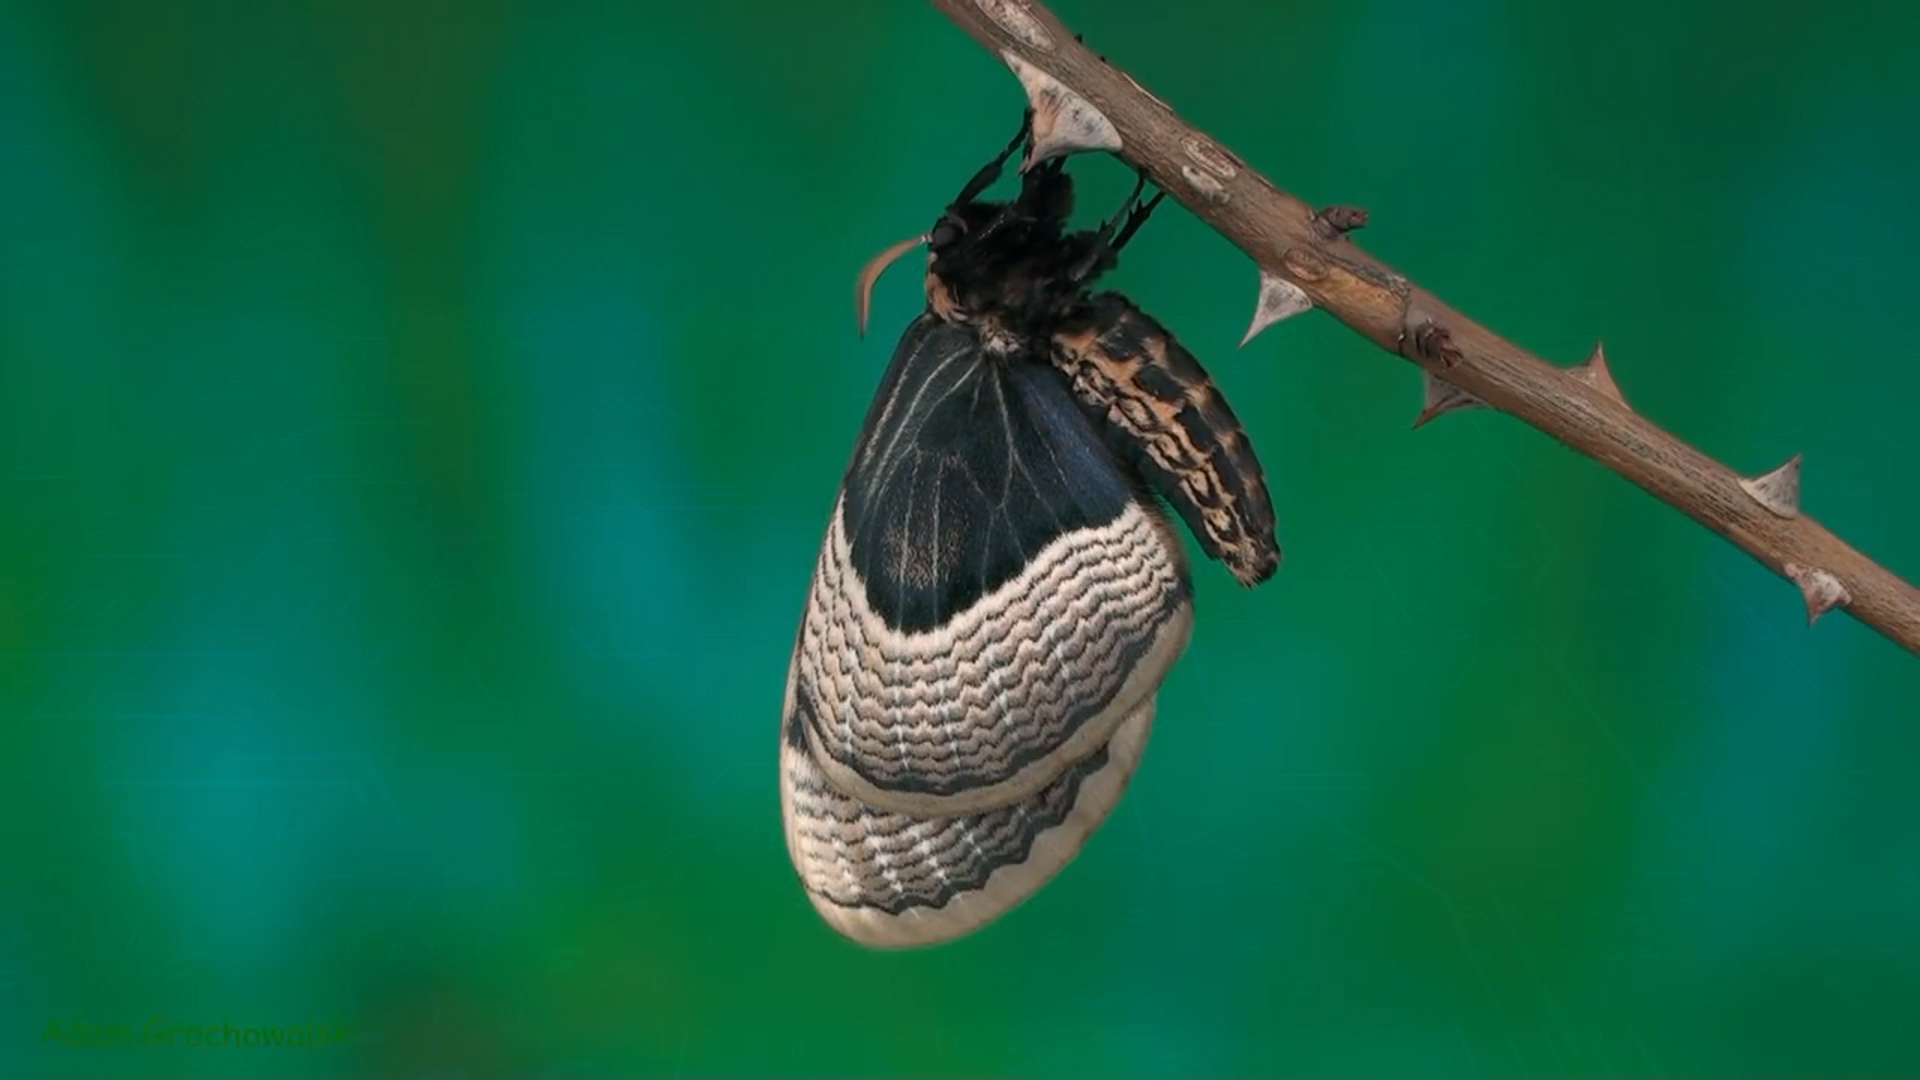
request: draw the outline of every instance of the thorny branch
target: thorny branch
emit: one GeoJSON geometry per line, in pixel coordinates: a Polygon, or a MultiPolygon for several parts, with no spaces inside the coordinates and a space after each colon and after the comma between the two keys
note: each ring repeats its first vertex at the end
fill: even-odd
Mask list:
{"type": "Polygon", "coordinates": [[[1219,144],[1182,121],[1166,104],[1087,48],[1038,0],[932,0],[932,4],[1007,64],[1025,88],[1034,113],[1033,161],[1065,152],[1110,151],[1133,165],[1254,259],[1260,271],[1259,295],[1247,339],[1280,320],[1317,305],[1384,349],[1422,368],[1427,398],[1415,426],[1453,409],[1488,405],[1511,414],[1594,459],[1727,539],[1800,588],[1811,621],[1836,606],[1920,655],[1920,591],[1856,550],[1799,510],[1799,454],[1765,475],[1744,478],[1632,411],[1613,380],[1599,346],[1579,365],[1556,368],[1479,325],[1357,247],[1346,234],[1365,223],[1365,211],[1343,205],[1315,210],[1272,184],[1219,144]]]}

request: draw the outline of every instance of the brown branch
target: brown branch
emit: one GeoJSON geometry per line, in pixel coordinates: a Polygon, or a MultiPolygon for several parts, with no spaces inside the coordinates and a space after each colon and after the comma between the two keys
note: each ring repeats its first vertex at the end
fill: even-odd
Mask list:
{"type": "Polygon", "coordinates": [[[1277,320],[1318,305],[1382,348],[1417,363],[1428,383],[1421,422],[1457,408],[1486,404],[1512,414],[1606,466],[1740,547],[1800,588],[1811,620],[1837,606],[1920,655],[1920,591],[1857,551],[1798,509],[1799,456],[1766,475],[1745,479],[1631,410],[1615,385],[1598,345],[1588,360],[1569,368],[1555,368],[1461,314],[1354,245],[1346,233],[1364,223],[1365,212],[1347,206],[1318,211],[1276,187],[1223,147],[1187,124],[1125,73],[1088,50],[1038,0],[931,0],[935,6],[1013,68],[1033,104],[1036,155],[1107,150],[1130,162],[1256,261],[1260,271],[1260,293],[1249,338],[1277,320]]]}

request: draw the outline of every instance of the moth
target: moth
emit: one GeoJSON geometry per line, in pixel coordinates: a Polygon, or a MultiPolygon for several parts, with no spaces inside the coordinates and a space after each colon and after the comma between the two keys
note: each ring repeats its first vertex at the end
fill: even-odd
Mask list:
{"type": "Polygon", "coordinates": [[[1142,203],[1143,175],[1119,213],[1094,229],[1069,230],[1074,187],[1061,158],[1027,164],[1016,196],[1000,203],[982,199],[1029,133],[1030,118],[1016,138],[970,180],[927,232],[883,251],[858,276],[855,305],[864,332],[870,287],[891,261],[924,243],[926,308],[904,331],[870,406],[834,502],[789,662],[779,753],[781,807],[789,856],[813,908],[838,933],[875,949],[929,945],[971,933],[1029,897],[1070,861],[1121,798],[1148,739],[1160,683],[1188,643],[1193,619],[1190,568],[1172,515],[1182,518],[1203,551],[1249,588],[1270,578],[1281,558],[1264,474],[1239,420],[1196,359],[1124,295],[1091,290],[1165,194],[1142,203]]]}

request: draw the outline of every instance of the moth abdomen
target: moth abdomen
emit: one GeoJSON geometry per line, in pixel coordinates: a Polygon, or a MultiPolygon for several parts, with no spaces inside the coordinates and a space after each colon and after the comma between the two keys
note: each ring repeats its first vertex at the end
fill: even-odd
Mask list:
{"type": "Polygon", "coordinates": [[[1052,359],[1070,378],[1077,398],[1106,425],[1111,443],[1128,458],[1183,518],[1209,556],[1223,561],[1243,584],[1256,585],[1271,576],[1280,561],[1275,518],[1262,469],[1237,417],[1198,361],[1156,321],[1117,293],[1094,296],[1084,317],[1054,333],[1052,359]]]}

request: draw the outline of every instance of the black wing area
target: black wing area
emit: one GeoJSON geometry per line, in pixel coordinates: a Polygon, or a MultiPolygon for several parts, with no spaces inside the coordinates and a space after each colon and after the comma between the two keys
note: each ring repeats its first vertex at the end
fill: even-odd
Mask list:
{"type": "Polygon", "coordinates": [[[854,566],[864,581],[869,606],[897,631],[915,633],[935,628],[1017,575],[1035,553],[1065,533],[1112,523],[1135,498],[1134,484],[1076,404],[1061,373],[1043,362],[988,354],[976,330],[923,314],[904,333],[869,413],[844,481],[844,516],[854,566]]]}

